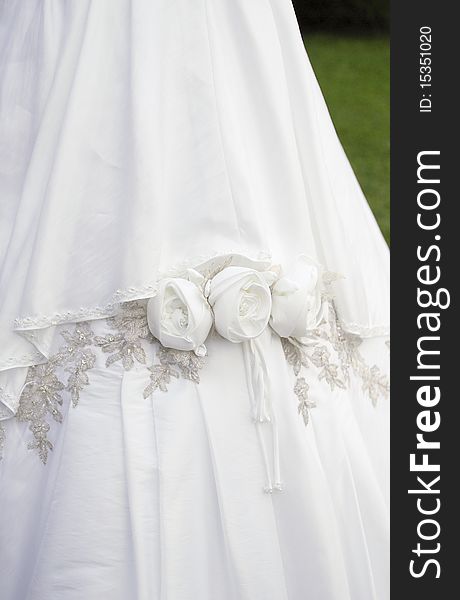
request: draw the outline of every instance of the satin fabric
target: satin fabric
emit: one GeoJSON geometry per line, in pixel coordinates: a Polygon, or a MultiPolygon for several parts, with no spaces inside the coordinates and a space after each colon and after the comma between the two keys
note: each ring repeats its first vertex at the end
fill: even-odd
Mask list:
{"type": "Polygon", "coordinates": [[[346,329],[367,337],[388,332],[388,251],[334,131],[329,115],[303,46],[290,0],[80,0],[74,3],[57,0],[3,1],[0,11],[0,291],[0,378],[1,418],[14,414],[27,366],[46,359],[55,324],[110,315],[119,301],[150,296],[160,274],[219,255],[233,253],[286,265],[302,252],[344,277],[336,283],[337,308],[346,329]]]}
{"type": "MultiPolygon", "coordinates": [[[[353,376],[350,389],[331,389],[311,368],[307,376],[311,398],[317,402],[306,428],[297,410],[292,368],[286,363],[279,338],[268,329],[260,340],[270,376],[271,396],[278,423],[283,491],[270,495],[262,492],[265,483],[262,456],[249,402],[243,347],[213,335],[208,342],[209,353],[198,383],[183,379],[173,379],[167,392],[158,390],[147,400],[142,395],[150,373],[145,365],[137,364],[127,372],[118,362],[106,368],[104,354],[100,352],[75,409],[64,401],[62,425],[50,420],[54,447],[45,466],[27,446],[32,436],[26,424],[14,419],[5,422],[6,440],[0,470],[0,587],[2,600],[166,600],[385,600],[389,597],[388,548],[388,401],[381,399],[375,407],[353,376]]],[[[365,341],[360,350],[367,361],[387,370],[388,350],[382,338],[365,341]]],[[[104,321],[90,324],[97,336],[109,332],[104,321]]],[[[146,347],[148,365],[153,359],[151,346],[146,347]]]]}

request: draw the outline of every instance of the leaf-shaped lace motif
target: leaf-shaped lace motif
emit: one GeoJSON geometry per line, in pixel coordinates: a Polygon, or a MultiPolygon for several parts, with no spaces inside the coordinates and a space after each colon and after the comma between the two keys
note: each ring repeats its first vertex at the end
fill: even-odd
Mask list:
{"type": "Polygon", "coordinates": [[[50,427],[48,420],[50,418],[59,423],[64,419],[61,410],[64,401],[63,392],[68,390],[73,406],[77,406],[81,390],[90,383],[87,371],[94,366],[96,357],[90,348],[94,336],[89,324],[85,322],[76,325],[74,331],[63,330],[61,334],[66,343],[60,347],[56,355],[52,356],[47,363],[34,366],[29,368],[24,388],[20,400],[16,418],[20,421],[29,423],[29,429],[33,435],[33,440],[28,443],[29,448],[37,451],[38,455],[43,463],[47,462],[49,451],[53,450],[53,443],[47,438],[50,427]],[[58,367],[64,367],[63,371],[69,374],[66,382],[60,380],[56,373],[58,367]]]}
{"type": "MultiPolygon", "coordinates": [[[[298,411],[307,426],[309,419],[309,410],[315,406],[315,402],[309,398],[308,393],[309,387],[304,377],[299,377],[302,368],[306,369],[312,366],[317,370],[318,379],[326,382],[332,391],[337,388],[345,389],[350,382],[350,371],[361,380],[363,391],[368,394],[374,406],[380,397],[385,398],[389,393],[389,384],[387,376],[376,365],[368,366],[359,351],[359,347],[362,341],[358,336],[345,333],[342,329],[335,310],[332,300],[328,299],[328,317],[318,328],[313,331],[307,340],[301,340],[282,338],[282,344],[286,360],[292,366],[294,374],[297,378],[294,388],[294,392],[298,400],[298,411]]],[[[385,342],[388,348],[390,343],[385,342]]]]}
{"type": "Polygon", "coordinates": [[[100,347],[103,352],[110,355],[106,361],[106,366],[108,367],[115,363],[120,361],[125,370],[130,370],[134,365],[136,361],[141,364],[146,364],[146,356],[144,348],[142,346],[142,340],[146,340],[154,343],[154,339],[148,327],[145,305],[139,302],[122,303],[120,313],[113,317],[106,319],[107,326],[115,333],[110,333],[103,336],[95,336],[95,344],[100,347]]]}
{"type": "Polygon", "coordinates": [[[199,375],[199,371],[204,365],[204,359],[195,355],[194,352],[182,351],[161,347],[156,355],[159,360],[159,364],[155,364],[149,367],[150,375],[150,382],[144,391],[144,397],[147,398],[157,389],[166,392],[168,384],[171,382],[171,377],[178,378],[181,376],[198,384],[200,380],[199,375]]]}
{"type": "MultiPolygon", "coordinates": [[[[29,368],[25,385],[20,400],[16,417],[19,421],[28,423],[33,438],[28,444],[29,449],[35,450],[43,464],[47,462],[49,452],[53,450],[53,444],[49,439],[50,419],[60,423],[63,419],[62,408],[67,391],[72,407],[77,407],[81,391],[90,384],[89,372],[96,364],[96,355],[92,349],[99,348],[103,353],[108,355],[105,363],[107,368],[118,361],[127,372],[137,363],[145,365],[147,361],[144,343],[158,345],[157,357],[160,362],[149,367],[151,381],[144,391],[145,399],[157,389],[166,391],[173,378],[184,378],[199,384],[199,370],[204,366],[204,360],[193,353],[163,348],[150,332],[148,327],[145,306],[142,302],[129,302],[121,305],[120,313],[105,320],[111,332],[102,336],[95,336],[89,322],[77,324],[73,331],[66,330],[60,331],[65,343],[60,347],[57,353],[44,364],[37,365],[29,368]],[[62,377],[62,373],[67,373],[68,377],[62,377]]],[[[5,431],[0,422],[0,457],[5,438],[5,431]]]]}
{"type": "MultiPolygon", "coordinates": [[[[200,380],[200,371],[204,365],[204,359],[191,352],[175,350],[163,347],[152,335],[148,327],[145,302],[135,301],[122,304],[118,314],[105,320],[110,331],[106,335],[96,336],[91,329],[90,322],[79,323],[71,330],[60,331],[64,343],[47,363],[34,366],[29,368],[16,416],[17,420],[28,423],[32,438],[27,447],[37,452],[41,462],[46,463],[54,444],[49,440],[50,422],[62,423],[63,417],[62,406],[67,395],[73,408],[78,405],[81,391],[90,384],[90,372],[96,362],[96,347],[107,356],[105,364],[107,368],[116,363],[120,363],[124,370],[130,371],[136,364],[146,365],[147,359],[144,344],[156,345],[155,362],[148,367],[150,380],[143,393],[146,399],[157,390],[165,393],[174,379],[184,378],[198,384],[200,380]]],[[[360,338],[342,331],[332,301],[328,300],[329,306],[328,317],[307,339],[299,340],[281,338],[286,361],[292,366],[296,379],[294,391],[298,401],[298,412],[306,426],[310,418],[310,410],[315,407],[315,401],[310,398],[308,381],[301,374],[302,370],[315,369],[319,380],[323,380],[333,390],[337,388],[343,389],[349,384],[351,372],[361,380],[363,389],[375,405],[379,398],[387,396],[389,391],[388,379],[376,365],[368,366],[359,351],[360,338]]],[[[5,439],[5,429],[0,421],[0,458],[5,439]]]]}
{"type": "Polygon", "coordinates": [[[296,382],[294,388],[294,392],[298,399],[298,413],[302,416],[305,426],[307,426],[309,422],[309,411],[317,405],[314,400],[310,399],[308,394],[309,388],[308,384],[304,377],[299,377],[296,382]]]}
{"type": "Polygon", "coordinates": [[[6,438],[6,431],[4,426],[2,422],[0,422],[0,460],[2,459],[3,455],[3,450],[6,438]]]}

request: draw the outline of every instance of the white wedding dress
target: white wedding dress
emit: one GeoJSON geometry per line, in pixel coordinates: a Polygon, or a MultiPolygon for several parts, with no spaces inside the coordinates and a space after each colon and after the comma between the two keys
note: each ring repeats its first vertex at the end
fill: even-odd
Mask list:
{"type": "Polygon", "coordinates": [[[290,0],[4,0],[0,5],[0,529],[0,598],[6,600],[383,600],[389,599],[388,461],[389,457],[388,344],[389,320],[388,251],[337,138],[302,43],[290,0]],[[186,293],[150,319],[151,298],[162,298],[165,280],[197,294],[201,328],[190,331],[198,310],[186,293]],[[292,284],[290,266],[307,256],[309,273],[319,274],[308,291],[308,304],[294,304],[306,288],[292,284]],[[227,328],[230,274],[253,279],[238,290],[244,300],[227,328]],[[169,344],[173,327],[188,334],[169,344]],[[264,320],[260,334],[244,335],[264,320]],[[307,324],[305,333],[293,333],[300,322],[307,324]]]}

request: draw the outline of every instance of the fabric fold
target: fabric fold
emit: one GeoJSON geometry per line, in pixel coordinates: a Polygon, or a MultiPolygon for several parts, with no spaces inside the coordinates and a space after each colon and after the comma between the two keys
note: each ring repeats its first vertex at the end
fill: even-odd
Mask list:
{"type": "MultiPolygon", "coordinates": [[[[0,258],[0,370],[5,371],[38,363],[45,358],[18,330],[36,331],[61,323],[108,317],[121,301],[150,297],[160,274],[219,255],[238,254],[257,259],[270,254],[276,263],[290,263],[297,254],[306,254],[345,278],[337,282],[337,307],[345,329],[363,337],[388,333],[388,252],[334,131],[327,109],[306,55],[289,0],[166,2],[86,0],[64,7],[59,0],[27,2],[3,4],[1,18],[0,156],[1,227],[0,258]]],[[[0,376],[4,404],[10,407],[19,387],[4,371],[0,376]]]]}
{"type": "MultiPolygon", "coordinates": [[[[47,363],[31,369],[18,414],[4,423],[3,457],[0,463],[0,536],[8,542],[0,548],[1,587],[4,600],[54,598],[99,597],[186,600],[202,599],[243,600],[301,600],[308,593],[317,600],[384,600],[387,596],[388,568],[388,537],[387,516],[388,404],[384,393],[373,395],[371,372],[383,383],[389,353],[383,339],[367,340],[360,345],[361,370],[355,372],[350,354],[356,351],[353,340],[342,347],[324,326],[306,345],[291,346],[268,328],[257,341],[257,350],[263,357],[263,374],[269,384],[262,388],[270,417],[276,416],[276,434],[283,488],[270,495],[263,492],[267,476],[253,410],[252,386],[262,372],[246,361],[244,345],[230,342],[214,332],[208,340],[208,356],[161,347],[148,331],[144,303],[129,303],[114,318],[57,327],[47,363]]],[[[275,449],[270,422],[260,425],[268,455],[275,449]]]]}

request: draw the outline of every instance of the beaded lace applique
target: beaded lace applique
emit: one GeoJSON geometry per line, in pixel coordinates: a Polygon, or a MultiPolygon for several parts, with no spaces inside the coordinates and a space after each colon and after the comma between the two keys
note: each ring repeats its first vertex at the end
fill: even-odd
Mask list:
{"type": "MultiPolygon", "coordinates": [[[[18,421],[28,423],[33,438],[28,444],[28,448],[36,451],[41,461],[45,464],[54,445],[49,438],[51,420],[61,423],[63,419],[62,407],[67,396],[73,408],[78,405],[81,391],[90,384],[91,370],[95,365],[98,350],[107,356],[105,364],[108,369],[118,362],[127,372],[138,363],[147,367],[150,379],[143,392],[144,398],[148,398],[157,390],[166,392],[173,379],[183,378],[196,383],[200,381],[199,371],[204,367],[205,360],[192,352],[164,348],[151,334],[147,323],[145,302],[134,301],[122,304],[118,314],[105,320],[110,331],[102,336],[95,335],[88,321],[76,324],[73,330],[62,330],[60,334],[64,341],[58,352],[49,359],[47,363],[30,367],[20,400],[16,417],[18,421]],[[156,345],[154,364],[148,365],[145,344],[156,345]]],[[[350,381],[351,372],[362,381],[363,389],[375,404],[380,396],[388,396],[389,388],[388,379],[377,366],[368,367],[358,349],[362,340],[357,336],[345,333],[340,326],[332,301],[330,301],[328,318],[308,338],[301,341],[285,338],[281,339],[286,359],[293,369],[296,379],[294,393],[298,400],[298,411],[306,426],[309,421],[309,412],[316,404],[309,396],[309,386],[306,378],[300,373],[313,367],[317,372],[317,377],[327,383],[331,389],[346,388],[350,381]]],[[[0,422],[0,457],[5,438],[5,428],[0,422]]]]}
{"type": "MultiPolygon", "coordinates": [[[[376,365],[368,366],[359,351],[359,347],[363,340],[357,336],[344,332],[337,317],[333,302],[329,300],[328,316],[319,327],[311,332],[311,336],[301,341],[290,338],[281,338],[283,348],[287,362],[292,366],[294,374],[297,378],[294,388],[294,392],[298,400],[298,411],[307,426],[309,419],[309,411],[316,406],[315,400],[309,398],[309,386],[304,376],[299,377],[302,370],[306,370],[312,367],[316,370],[318,379],[326,382],[332,391],[337,388],[345,389],[350,384],[350,371],[362,382],[362,390],[369,395],[374,407],[380,397],[385,398],[389,396],[389,383],[388,378],[376,365]]],[[[388,349],[390,343],[386,342],[388,349]]]]}
{"type": "MultiPolygon", "coordinates": [[[[48,436],[50,429],[49,418],[61,424],[63,417],[61,410],[67,392],[73,407],[77,406],[81,390],[90,383],[90,370],[94,367],[96,360],[95,350],[100,349],[107,357],[105,364],[108,369],[115,363],[121,363],[124,370],[129,371],[136,362],[145,365],[147,361],[146,353],[142,343],[146,343],[158,345],[157,357],[160,363],[148,366],[151,381],[144,390],[144,398],[149,397],[157,388],[165,392],[172,377],[189,379],[199,383],[199,370],[204,365],[204,361],[193,353],[163,348],[150,332],[146,317],[145,304],[138,302],[122,304],[120,313],[105,320],[111,332],[101,336],[96,336],[91,329],[90,322],[78,323],[73,332],[66,330],[60,331],[65,342],[53,356],[44,364],[34,366],[29,369],[16,416],[17,420],[28,424],[34,439],[28,443],[28,448],[35,450],[43,464],[47,462],[49,451],[53,451],[53,445],[48,436]],[[67,378],[57,375],[63,371],[68,374],[67,378]]],[[[0,425],[0,451],[4,441],[4,427],[0,425]]]]}
{"type": "Polygon", "coordinates": [[[96,357],[91,348],[94,339],[94,335],[89,324],[85,322],[76,325],[74,331],[63,330],[61,334],[65,342],[59,349],[57,353],[44,364],[34,366],[29,369],[16,416],[18,421],[29,423],[29,428],[33,435],[33,440],[29,442],[28,447],[37,451],[42,462],[46,463],[49,451],[54,448],[48,437],[50,426],[47,419],[50,417],[61,424],[63,417],[61,410],[64,400],[64,392],[68,392],[73,406],[77,406],[81,389],[90,384],[88,372],[95,365],[96,357]],[[58,368],[68,374],[67,379],[59,378],[56,372],[58,368]]]}
{"type": "Polygon", "coordinates": [[[6,433],[5,428],[2,422],[0,422],[0,461],[3,455],[3,450],[6,437],[6,433]]]}
{"type": "Polygon", "coordinates": [[[148,397],[157,389],[167,392],[167,386],[171,381],[171,377],[177,378],[181,377],[192,381],[196,383],[200,382],[199,371],[204,365],[204,359],[188,351],[183,351],[160,347],[157,356],[159,360],[159,364],[155,364],[149,367],[150,375],[150,382],[144,391],[144,398],[148,397]]]}
{"type": "Polygon", "coordinates": [[[145,308],[143,304],[136,302],[121,304],[122,310],[116,316],[106,319],[107,326],[114,332],[105,335],[95,337],[95,344],[100,347],[103,352],[109,355],[106,361],[106,367],[110,367],[113,364],[120,361],[125,370],[129,370],[134,366],[135,362],[142,364],[146,364],[146,354],[142,344],[142,339],[152,343],[155,341],[148,327],[145,308]]]}

